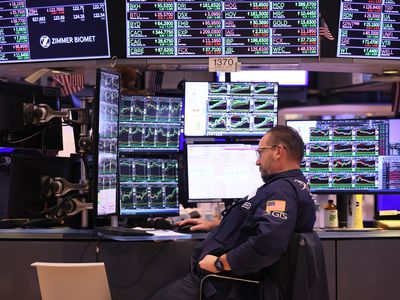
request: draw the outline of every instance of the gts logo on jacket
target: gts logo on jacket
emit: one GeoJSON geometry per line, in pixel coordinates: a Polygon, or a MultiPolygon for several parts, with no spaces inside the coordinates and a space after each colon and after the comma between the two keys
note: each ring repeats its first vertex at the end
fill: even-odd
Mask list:
{"type": "Polygon", "coordinates": [[[287,220],[287,214],[286,212],[276,211],[266,211],[266,215],[275,217],[283,220],[287,220]]]}

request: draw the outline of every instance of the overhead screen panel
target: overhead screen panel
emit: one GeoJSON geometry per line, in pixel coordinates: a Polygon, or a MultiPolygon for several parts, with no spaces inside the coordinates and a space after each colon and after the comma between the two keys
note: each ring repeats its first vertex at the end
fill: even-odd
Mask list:
{"type": "Polygon", "coordinates": [[[38,61],[48,61],[105,58],[110,57],[106,4],[105,0],[82,0],[78,1],[68,0],[59,0],[55,1],[45,0],[27,0],[25,1],[1,1],[0,6],[0,63],[8,63],[38,61]]]}
{"type": "Polygon", "coordinates": [[[318,56],[318,1],[314,0],[298,1],[164,1],[131,1],[126,1],[127,53],[127,58],[142,57],[204,57],[225,55],[230,56],[318,56]]]}
{"type": "Polygon", "coordinates": [[[400,1],[396,0],[341,0],[337,53],[337,57],[362,58],[373,58],[396,59],[400,58],[400,1]]]}

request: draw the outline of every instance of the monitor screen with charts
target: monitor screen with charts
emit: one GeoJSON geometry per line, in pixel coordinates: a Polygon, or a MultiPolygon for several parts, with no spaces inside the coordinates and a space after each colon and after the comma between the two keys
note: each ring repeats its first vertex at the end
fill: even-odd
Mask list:
{"type": "Polygon", "coordinates": [[[101,69],[97,69],[97,86],[95,99],[93,107],[93,157],[93,172],[92,195],[95,213],[97,217],[104,216],[113,215],[117,213],[117,188],[118,184],[117,180],[118,160],[118,107],[120,95],[120,75],[110,70],[101,69]]]}
{"type": "Polygon", "coordinates": [[[305,143],[305,154],[302,164],[302,169],[309,183],[312,192],[339,193],[400,193],[400,131],[400,119],[353,119],[351,120],[290,121],[286,121],[288,125],[298,130],[305,143]]]}
{"type": "Polygon", "coordinates": [[[278,110],[278,84],[273,82],[242,82],[234,83],[212,82],[186,82],[185,89],[185,110],[184,114],[185,120],[184,132],[185,136],[199,137],[212,136],[229,136],[238,137],[243,136],[252,137],[260,137],[266,133],[269,129],[277,124],[278,110]]]}

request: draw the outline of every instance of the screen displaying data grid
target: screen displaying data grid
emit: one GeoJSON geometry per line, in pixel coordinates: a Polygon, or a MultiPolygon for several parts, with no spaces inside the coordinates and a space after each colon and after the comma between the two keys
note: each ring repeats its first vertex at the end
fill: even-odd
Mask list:
{"type": "Polygon", "coordinates": [[[178,214],[179,210],[178,166],[178,159],[147,158],[120,158],[119,166],[120,176],[120,216],[165,215],[178,214]]]}
{"type": "Polygon", "coordinates": [[[178,151],[179,147],[182,128],[182,98],[160,97],[128,96],[123,96],[120,103],[119,146],[120,152],[150,151],[178,151]]]}
{"type": "Polygon", "coordinates": [[[228,83],[186,82],[185,91],[185,121],[184,132],[186,136],[261,136],[266,133],[269,129],[277,124],[278,98],[278,83],[247,83],[243,82],[239,83],[228,83]]]}
{"type": "Polygon", "coordinates": [[[337,57],[364,58],[374,58],[399,59],[400,55],[400,0],[341,0],[337,53],[337,57]]]}
{"type": "Polygon", "coordinates": [[[190,56],[203,57],[227,55],[232,56],[318,56],[318,0],[290,1],[233,1],[211,0],[206,1],[174,0],[133,1],[127,0],[126,7],[127,57],[186,57],[190,56]]]}
{"type": "Polygon", "coordinates": [[[0,63],[38,61],[102,58],[110,57],[106,4],[105,0],[75,0],[58,0],[54,1],[38,0],[27,0],[23,1],[0,1],[0,63]]]}
{"type": "Polygon", "coordinates": [[[254,191],[263,184],[259,170],[255,163],[257,158],[256,153],[257,145],[245,144],[212,144],[187,144],[187,166],[188,202],[205,202],[224,199],[238,199],[246,196],[254,191]]]}
{"type": "Polygon", "coordinates": [[[305,143],[305,154],[302,164],[302,169],[313,192],[336,192],[340,191],[347,192],[390,192],[395,193],[400,191],[400,134],[398,130],[400,126],[400,119],[385,120],[381,119],[370,120],[362,119],[358,120],[333,120],[311,121],[287,121],[288,125],[298,130],[305,143]]]}
{"type": "Polygon", "coordinates": [[[96,212],[97,216],[103,216],[117,213],[117,177],[118,151],[117,147],[118,143],[118,113],[119,91],[120,86],[119,75],[103,70],[98,70],[97,78],[98,94],[98,106],[95,110],[95,115],[98,116],[98,124],[94,130],[98,135],[97,149],[95,149],[95,153],[97,167],[95,168],[97,187],[97,195],[96,212]]]}

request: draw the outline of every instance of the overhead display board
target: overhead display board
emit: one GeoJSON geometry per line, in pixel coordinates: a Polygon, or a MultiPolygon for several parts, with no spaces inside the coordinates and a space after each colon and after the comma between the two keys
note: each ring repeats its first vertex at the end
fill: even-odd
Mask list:
{"type": "Polygon", "coordinates": [[[337,57],[364,58],[372,58],[399,59],[400,55],[400,0],[341,0],[339,27],[337,53],[337,57]]]}
{"type": "Polygon", "coordinates": [[[0,1],[0,63],[12,63],[16,62],[68,60],[98,58],[106,58],[110,57],[109,41],[106,4],[105,0],[27,0],[23,1],[0,1]]]}
{"type": "Polygon", "coordinates": [[[318,1],[314,0],[296,1],[230,1],[212,0],[204,1],[182,0],[166,0],[140,1],[126,0],[126,6],[127,58],[144,57],[205,57],[226,55],[231,56],[318,56],[318,1]]]}

